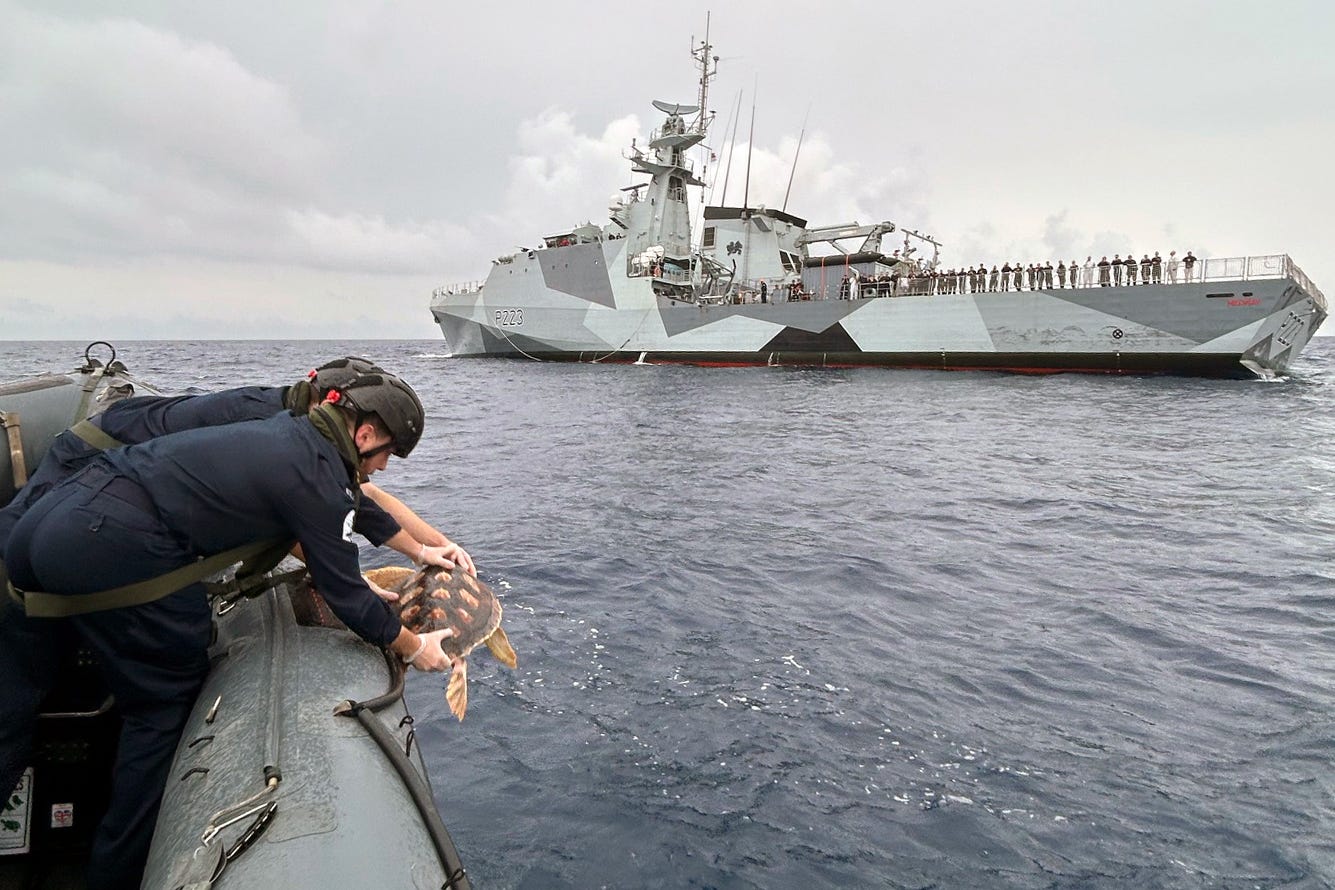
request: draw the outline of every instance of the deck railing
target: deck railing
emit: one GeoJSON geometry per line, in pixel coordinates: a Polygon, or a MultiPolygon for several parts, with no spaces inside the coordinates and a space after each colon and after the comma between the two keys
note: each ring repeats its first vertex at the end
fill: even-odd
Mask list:
{"type": "Polygon", "coordinates": [[[432,293],[433,300],[452,295],[463,295],[476,293],[481,291],[485,282],[481,280],[476,280],[467,282],[442,286],[435,288],[432,293]]]}
{"type": "MultiPolygon", "coordinates": [[[[1325,309],[1326,298],[1287,254],[1198,259],[1189,274],[1185,265],[1179,263],[1174,275],[1166,261],[1162,264],[1161,280],[1152,283],[1165,286],[1195,283],[1292,278],[1325,309]]],[[[958,276],[901,278],[894,287],[884,275],[881,280],[863,275],[858,284],[859,298],[956,293],[982,293],[1006,291],[1061,290],[1062,286],[1055,274],[1052,287],[1032,285],[1027,274],[998,277],[998,284],[993,287],[990,270],[983,287],[974,289],[966,272],[962,286],[958,276]]],[[[841,277],[815,289],[814,299],[847,299],[841,277]]],[[[1097,266],[1091,270],[1080,270],[1080,288],[1099,288],[1099,271],[1097,266]]],[[[1119,286],[1116,273],[1110,276],[1113,286],[1119,286]]],[[[1138,276],[1134,286],[1143,286],[1144,282],[1138,276]]],[[[1077,287],[1073,276],[1071,287],[1077,287]]]]}
{"type": "Polygon", "coordinates": [[[1201,281],[1218,281],[1287,278],[1292,278],[1324,308],[1326,301],[1324,295],[1288,255],[1262,255],[1245,257],[1211,258],[1201,260],[1201,281]]]}

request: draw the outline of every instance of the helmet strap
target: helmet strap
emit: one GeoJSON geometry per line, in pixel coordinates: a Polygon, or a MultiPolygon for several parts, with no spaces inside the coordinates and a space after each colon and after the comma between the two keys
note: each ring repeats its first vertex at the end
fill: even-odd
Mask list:
{"type": "Polygon", "coordinates": [[[364,461],[374,458],[385,452],[394,450],[395,442],[392,440],[385,444],[369,450],[363,451],[358,451],[359,458],[364,461]]]}

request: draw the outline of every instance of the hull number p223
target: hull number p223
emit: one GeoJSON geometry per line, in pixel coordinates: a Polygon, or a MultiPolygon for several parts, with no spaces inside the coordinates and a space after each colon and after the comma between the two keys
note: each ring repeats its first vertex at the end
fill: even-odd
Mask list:
{"type": "Polygon", "coordinates": [[[513,327],[523,326],[523,309],[515,309],[498,309],[494,311],[494,321],[496,326],[513,327]]]}

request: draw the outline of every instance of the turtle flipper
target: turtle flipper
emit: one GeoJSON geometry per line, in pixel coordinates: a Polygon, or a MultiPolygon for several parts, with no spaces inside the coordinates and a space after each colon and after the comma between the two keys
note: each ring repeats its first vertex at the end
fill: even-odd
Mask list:
{"type": "Polygon", "coordinates": [[[461,723],[464,718],[467,707],[467,661],[461,660],[455,664],[448,683],[446,693],[446,699],[451,711],[461,723]]]}
{"type": "Polygon", "coordinates": [[[493,655],[508,668],[513,669],[517,668],[517,655],[512,647],[504,630],[498,626],[492,634],[486,638],[485,643],[493,655]]]}
{"type": "Polygon", "coordinates": [[[391,588],[416,573],[415,569],[398,566],[387,566],[369,570],[364,573],[366,577],[383,588],[391,588]]]}

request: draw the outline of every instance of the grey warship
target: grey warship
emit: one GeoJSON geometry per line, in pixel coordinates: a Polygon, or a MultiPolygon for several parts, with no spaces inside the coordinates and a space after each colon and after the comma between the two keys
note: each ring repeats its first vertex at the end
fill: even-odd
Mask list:
{"type": "Polygon", "coordinates": [[[612,200],[606,225],[587,224],[542,238],[541,246],[498,257],[484,282],[436,288],[429,306],[453,356],[640,364],[860,366],[1051,373],[1159,374],[1245,379],[1283,375],[1329,312],[1326,299],[1288,255],[1210,258],[1147,284],[1095,284],[1088,268],[1066,288],[1041,280],[1022,289],[999,290],[952,271],[950,287],[941,286],[940,242],[891,222],[813,226],[794,214],[761,206],[704,206],[699,241],[693,240],[688,190],[706,186],[687,153],[705,140],[712,118],[705,103],[718,63],[707,38],[691,50],[700,71],[697,105],[653,101],[664,119],[644,150],[633,144],[627,156],[634,173],[649,177],[612,200]],[[883,239],[897,232],[904,247],[883,253],[883,239]]]}

